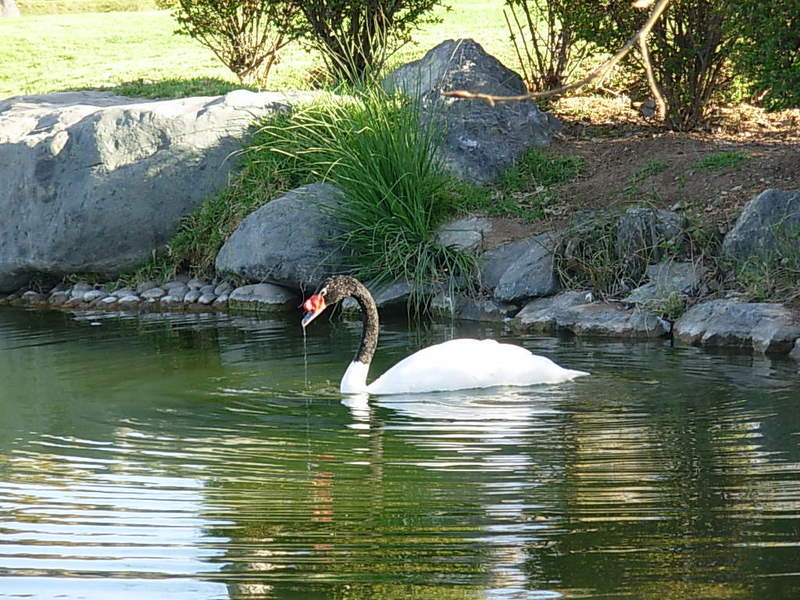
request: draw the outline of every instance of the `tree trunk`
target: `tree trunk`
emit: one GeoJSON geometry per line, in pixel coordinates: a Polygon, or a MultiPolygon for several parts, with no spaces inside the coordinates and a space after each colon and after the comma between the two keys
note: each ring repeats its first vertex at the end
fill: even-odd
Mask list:
{"type": "Polygon", "coordinates": [[[5,17],[16,17],[20,16],[19,10],[16,4],[16,0],[0,0],[0,18],[5,17]]]}

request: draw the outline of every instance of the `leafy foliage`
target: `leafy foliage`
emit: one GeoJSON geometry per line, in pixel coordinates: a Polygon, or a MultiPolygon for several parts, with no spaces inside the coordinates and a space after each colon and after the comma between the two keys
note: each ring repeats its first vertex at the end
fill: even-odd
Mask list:
{"type": "MultiPolygon", "coordinates": [[[[668,9],[655,25],[648,40],[654,75],[667,103],[667,125],[678,130],[689,130],[703,123],[712,101],[719,97],[732,80],[729,62],[738,41],[740,22],[737,18],[737,0],[673,0],[668,9]]],[[[578,38],[594,43],[604,51],[615,52],[647,19],[646,12],[633,10],[630,0],[581,0],[570,4],[570,22],[578,38]]]]}
{"type": "Polygon", "coordinates": [[[762,101],[767,108],[773,110],[800,107],[800,7],[796,0],[738,0],[737,4],[742,26],[742,35],[736,58],[738,68],[750,78],[753,92],[762,97],[762,101]]]}
{"type": "Polygon", "coordinates": [[[569,77],[589,54],[589,45],[585,42],[577,39],[568,21],[569,15],[568,9],[573,0],[506,0],[505,4],[508,10],[504,13],[510,37],[515,49],[521,72],[527,87],[531,92],[555,89],[566,84],[569,77]]]}
{"type": "Polygon", "coordinates": [[[353,84],[369,83],[377,78],[390,56],[403,45],[410,41],[410,33],[419,25],[436,21],[430,15],[431,10],[439,4],[441,0],[317,0],[313,2],[302,0],[292,0],[294,5],[301,10],[304,17],[304,36],[311,46],[320,51],[331,75],[338,81],[353,84]]]}
{"type": "Polygon", "coordinates": [[[277,58],[278,51],[298,35],[298,6],[289,0],[175,0],[174,15],[180,26],[178,31],[196,39],[211,50],[243,83],[264,82],[277,58]]]}

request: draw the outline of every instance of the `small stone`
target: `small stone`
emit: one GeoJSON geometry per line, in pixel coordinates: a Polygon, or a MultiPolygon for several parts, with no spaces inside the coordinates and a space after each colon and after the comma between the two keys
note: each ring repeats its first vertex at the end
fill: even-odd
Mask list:
{"type": "Polygon", "coordinates": [[[170,286],[164,286],[165,291],[170,295],[183,298],[189,290],[188,286],[184,283],[180,282],[176,282],[170,286]]]}
{"type": "Polygon", "coordinates": [[[551,332],[556,330],[557,326],[556,315],[560,310],[574,306],[590,303],[586,298],[586,293],[577,291],[567,291],[554,296],[535,299],[527,303],[523,309],[516,315],[513,321],[514,326],[524,329],[542,332],[546,331],[551,332]]]}
{"type": "Polygon", "coordinates": [[[110,295],[98,301],[100,302],[97,304],[104,308],[109,308],[116,305],[118,303],[118,299],[115,295],[110,295]]]}
{"type": "Polygon", "coordinates": [[[85,292],[93,289],[93,286],[86,282],[77,282],[72,287],[72,292],[85,292]]]}
{"type": "Polygon", "coordinates": [[[191,289],[184,295],[184,304],[192,304],[196,303],[202,294],[198,289],[191,289]]]}
{"type": "Polygon", "coordinates": [[[99,290],[91,290],[84,293],[82,300],[87,303],[91,303],[99,298],[105,297],[107,294],[99,290]]]}
{"type": "Polygon", "coordinates": [[[685,312],[674,324],[673,337],[676,345],[691,345],[708,347],[721,346],[736,346],[764,353],[786,354],[793,350],[800,335],[800,312],[778,303],[752,303],[742,302],[735,298],[712,300],[696,304],[685,312]]]}
{"type": "Polygon", "coordinates": [[[136,286],[136,293],[141,295],[145,292],[154,288],[160,287],[159,286],[158,282],[153,280],[148,280],[141,283],[136,286]]]}
{"type": "Polygon", "coordinates": [[[118,299],[118,304],[121,309],[129,309],[138,308],[141,301],[140,297],[133,294],[129,294],[122,297],[118,299]]]}
{"type": "Polygon", "coordinates": [[[215,299],[213,303],[213,307],[221,309],[225,309],[228,305],[229,295],[228,293],[222,293],[215,299]]]}
{"type": "Polygon", "coordinates": [[[133,289],[129,287],[123,287],[112,292],[112,295],[120,299],[126,296],[132,295],[135,293],[133,289]]]}
{"type": "Polygon", "coordinates": [[[204,305],[211,305],[217,297],[213,293],[204,293],[198,298],[197,303],[204,305]]]}
{"type": "Polygon", "coordinates": [[[288,310],[297,305],[297,297],[287,289],[273,284],[253,284],[236,288],[229,297],[229,304],[232,308],[246,310],[265,310],[269,311],[282,310],[288,310]]]}
{"type": "Polygon", "coordinates": [[[451,221],[440,227],[436,234],[436,240],[444,246],[448,246],[467,251],[475,251],[481,249],[485,238],[492,231],[492,223],[488,219],[481,217],[470,216],[451,221]]]}
{"type": "Polygon", "coordinates": [[[170,310],[179,310],[184,308],[184,301],[183,299],[184,295],[174,296],[170,294],[162,297],[160,301],[162,308],[170,310]]]}
{"type": "Polygon", "coordinates": [[[63,303],[63,307],[68,308],[73,308],[81,306],[84,302],[83,301],[83,295],[79,296],[72,296],[63,303]]]}
{"type": "Polygon", "coordinates": [[[154,287],[146,290],[141,293],[141,298],[148,300],[157,300],[161,298],[166,295],[166,291],[160,287],[154,287]]]}
{"type": "Polygon", "coordinates": [[[233,289],[233,285],[226,281],[223,281],[217,285],[214,289],[214,294],[218,296],[225,294],[229,294],[233,289]]]}
{"type": "Polygon", "coordinates": [[[198,289],[198,290],[204,286],[209,284],[209,282],[205,280],[193,278],[188,281],[186,285],[191,289],[198,289]]]}
{"type": "Polygon", "coordinates": [[[110,296],[106,293],[102,293],[102,294],[89,303],[89,306],[94,307],[98,307],[102,308],[103,306],[102,301],[110,297],[116,300],[116,297],[110,296]]]}
{"type": "Polygon", "coordinates": [[[790,351],[789,356],[795,359],[800,360],[800,338],[798,338],[795,342],[793,349],[790,351]]]}
{"type": "Polygon", "coordinates": [[[69,299],[70,295],[68,291],[60,290],[51,293],[48,299],[49,303],[54,306],[61,306],[69,299]]]}
{"type": "Polygon", "coordinates": [[[210,284],[209,285],[205,285],[200,288],[200,291],[202,295],[210,294],[214,294],[214,292],[215,286],[210,284]]]}
{"type": "Polygon", "coordinates": [[[41,304],[46,302],[46,296],[38,291],[28,290],[21,295],[21,300],[24,304],[31,305],[41,304]]]}

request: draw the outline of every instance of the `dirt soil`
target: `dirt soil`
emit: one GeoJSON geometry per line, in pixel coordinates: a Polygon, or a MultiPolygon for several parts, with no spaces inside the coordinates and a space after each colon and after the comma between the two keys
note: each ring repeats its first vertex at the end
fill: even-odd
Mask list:
{"type": "Polygon", "coordinates": [[[564,128],[549,149],[558,154],[580,156],[586,163],[580,179],[553,188],[560,201],[547,209],[547,219],[526,224],[512,219],[496,219],[489,245],[494,246],[510,240],[563,227],[578,211],[613,206],[646,205],[679,211],[691,219],[715,225],[723,234],[733,225],[744,204],[755,195],[768,188],[800,189],[800,109],[769,113],[748,105],[719,111],[705,130],[686,133],[669,131],[646,120],[625,97],[617,99],[574,97],[561,100],[549,109],[563,122],[564,128]],[[742,155],[738,164],[703,168],[697,162],[724,153],[742,155]]]}

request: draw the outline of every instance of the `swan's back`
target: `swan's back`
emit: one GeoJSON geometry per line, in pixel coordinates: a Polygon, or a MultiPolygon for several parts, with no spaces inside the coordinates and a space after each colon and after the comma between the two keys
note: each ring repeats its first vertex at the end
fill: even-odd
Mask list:
{"type": "Polygon", "coordinates": [[[562,368],[546,357],[538,356],[519,346],[499,343],[493,340],[457,339],[425,348],[402,360],[367,387],[367,391],[372,394],[414,393],[500,386],[522,386],[543,383],[560,383],[588,373],[562,368]]]}

